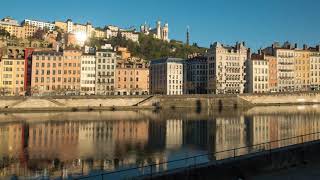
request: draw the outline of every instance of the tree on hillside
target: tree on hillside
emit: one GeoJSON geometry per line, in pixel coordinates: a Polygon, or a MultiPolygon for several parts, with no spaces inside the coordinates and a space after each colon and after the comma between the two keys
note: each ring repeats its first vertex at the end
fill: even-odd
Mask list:
{"type": "Polygon", "coordinates": [[[96,48],[100,49],[102,45],[106,44],[106,41],[102,38],[92,37],[88,39],[85,43],[87,45],[93,47],[98,47],[96,48]]]}
{"type": "Polygon", "coordinates": [[[97,38],[90,38],[88,45],[99,48],[106,43],[110,44],[114,47],[118,46],[125,47],[130,51],[133,56],[139,57],[148,60],[160,58],[164,57],[168,57],[187,58],[189,54],[198,53],[203,54],[206,50],[206,48],[201,48],[196,45],[188,46],[180,41],[173,40],[170,42],[168,42],[154,38],[152,35],[146,35],[141,33],[139,36],[139,43],[133,42],[134,41],[124,38],[119,31],[117,36],[106,40],[97,38]]]}
{"type": "Polygon", "coordinates": [[[58,40],[58,42],[62,40],[62,33],[59,31],[58,31],[56,39],[57,42],[58,40]]]}
{"type": "Polygon", "coordinates": [[[0,36],[7,38],[9,38],[10,37],[10,33],[6,30],[4,29],[0,29],[0,36]]]}
{"type": "Polygon", "coordinates": [[[48,31],[49,30],[45,28],[43,29],[39,28],[33,35],[32,38],[35,39],[40,40],[44,40],[44,37],[48,31]]]}

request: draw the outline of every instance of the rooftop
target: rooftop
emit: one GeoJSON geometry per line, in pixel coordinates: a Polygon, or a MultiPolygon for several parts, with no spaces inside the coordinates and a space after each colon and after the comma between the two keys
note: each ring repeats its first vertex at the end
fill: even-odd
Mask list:
{"type": "Polygon", "coordinates": [[[110,49],[100,49],[95,52],[111,52],[115,53],[116,52],[110,49]]]}
{"type": "Polygon", "coordinates": [[[63,53],[62,52],[52,51],[35,51],[34,50],[33,55],[40,55],[49,56],[47,55],[52,56],[63,56],[63,53]]]}
{"type": "Polygon", "coordinates": [[[28,21],[32,21],[41,22],[45,23],[54,24],[54,21],[53,23],[48,21],[37,20],[33,19],[24,19],[24,21],[22,22],[28,21]]]}
{"type": "Polygon", "coordinates": [[[183,59],[179,58],[175,58],[167,57],[168,58],[164,58],[152,60],[151,61],[150,65],[151,64],[156,64],[167,63],[171,62],[176,63],[183,63],[183,59]]]}

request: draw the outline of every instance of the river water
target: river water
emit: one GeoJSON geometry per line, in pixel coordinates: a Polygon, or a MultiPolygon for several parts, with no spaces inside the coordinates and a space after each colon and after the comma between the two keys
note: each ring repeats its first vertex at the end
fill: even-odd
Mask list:
{"type": "MultiPolygon", "coordinates": [[[[318,140],[320,135],[316,132],[320,132],[320,111],[317,105],[312,106],[292,106],[256,107],[248,110],[230,109],[222,109],[215,111],[201,110],[184,110],[176,109],[156,112],[152,111],[78,112],[44,113],[24,113],[0,114],[0,180],[14,177],[27,178],[49,178],[66,177],[93,174],[99,172],[109,172],[131,167],[141,166],[184,158],[207,153],[202,160],[214,161],[231,157],[235,154],[240,155],[265,149],[282,147],[307,141],[318,140]],[[316,133],[301,138],[291,138],[310,133],[316,133]],[[226,150],[233,149],[239,147],[246,147],[232,151],[220,152],[226,150]],[[276,140],[290,138],[291,139],[280,141],[276,140]]],[[[155,166],[156,171],[171,169],[167,163],[155,166]]]]}

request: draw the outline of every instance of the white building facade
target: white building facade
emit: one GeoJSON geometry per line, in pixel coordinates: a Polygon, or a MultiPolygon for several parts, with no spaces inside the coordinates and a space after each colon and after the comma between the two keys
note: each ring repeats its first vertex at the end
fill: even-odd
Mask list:
{"type": "Polygon", "coordinates": [[[152,60],[150,64],[150,90],[151,94],[177,95],[182,95],[183,93],[183,80],[184,82],[183,76],[184,78],[183,71],[183,60],[179,58],[163,58],[165,59],[152,60]]]}
{"type": "Polygon", "coordinates": [[[115,78],[116,62],[117,56],[115,52],[108,50],[100,50],[96,52],[96,95],[114,95],[115,85],[115,78]]]}
{"type": "Polygon", "coordinates": [[[117,37],[120,32],[120,34],[121,36],[128,40],[130,40],[134,42],[138,42],[139,40],[139,33],[135,32],[135,30],[133,29],[123,29],[116,26],[108,25],[106,31],[105,30],[106,37],[107,39],[115,37],[117,37]]]}
{"type": "Polygon", "coordinates": [[[248,59],[247,68],[247,82],[248,86],[247,88],[247,92],[252,93],[264,93],[269,92],[269,66],[268,62],[264,57],[263,55],[259,56],[261,55],[254,56],[254,54],[249,61],[248,59]]]}
{"type": "Polygon", "coordinates": [[[95,55],[83,54],[81,57],[81,70],[80,87],[80,91],[81,95],[93,95],[95,94],[96,68],[96,59],[95,55]]]}
{"type": "Polygon", "coordinates": [[[40,28],[40,29],[44,29],[46,28],[51,31],[53,31],[55,28],[55,24],[48,22],[39,21],[27,19],[26,19],[21,23],[24,25],[34,26],[40,28]]]}
{"type": "Polygon", "coordinates": [[[292,49],[287,49],[277,48],[279,49],[275,49],[275,53],[277,60],[277,67],[278,91],[283,92],[294,91],[295,87],[295,70],[294,61],[295,63],[294,50],[292,49]]]}
{"type": "Polygon", "coordinates": [[[247,59],[248,48],[246,48],[244,43],[236,43],[235,47],[229,46],[225,46],[217,42],[212,45],[207,54],[208,60],[208,93],[210,94],[214,93],[215,94],[240,94],[244,92],[244,87],[246,82],[245,77],[245,70],[246,66],[245,63],[247,59]]]}

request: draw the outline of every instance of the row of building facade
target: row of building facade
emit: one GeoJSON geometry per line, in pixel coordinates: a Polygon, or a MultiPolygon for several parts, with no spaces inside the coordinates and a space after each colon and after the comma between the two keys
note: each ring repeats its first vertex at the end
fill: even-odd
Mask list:
{"type": "Polygon", "coordinates": [[[320,90],[320,46],[299,48],[286,42],[284,45],[275,44],[252,54],[244,43],[237,43],[233,46],[226,46],[216,42],[210,48],[206,54],[190,57],[186,60],[178,58],[165,58],[148,61],[136,57],[132,57],[126,48],[106,49],[97,50],[93,53],[86,53],[77,49],[66,49],[62,51],[55,51],[51,49],[37,48],[3,48],[0,63],[0,95],[6,95],[63,95],[67,94],[74,95],[133,95],[156,94],[172,95],[193,94],[229,94],[252,93],[283,92],[320,90]]]}
{"type": "Polygon", "coordinates": [[[256,53],[251,54],[250,49],[245,46],[245,43],[236,43],[235,46],[226,46],[217,42],[213,44],[205,55],[193,57],[186,60],[174,58],[168,58],[150,61],[150,93],[153,94],[179,95],[184,94],[230,94],[253,93],[284,92],[320,90],[320,50],[319,46],[313,47],[308,47],[304,44],[303,48],[298,48],[296,44],[292,45],[287,42],[282,45],[275,43],[271,46],[260,50],[256,53]]]}
{"type": "Polygon", "coordinates": [[[16,20],[10,17],[4,17],[0,22],[0,29],[3,29],[9,32],[11,36],[14,36],[22,39],[26,39],[33,36],[37,30],[41,29],[41,30],[45,29],[52,32],[55,31],[62,30],[64,33],[73,34],[78,37],[83,41],[87,38],[94,37],[100,38],[104,38],[108,39],[120,35],[125,38],[132,41],[137,42],[139,41],[139,33],[143,33],[147,35],[151,34],[154,37],[165,41],[169,41],[169,28],[167,23],[163,26],[161,26],[161,22],[159,21],[156,22],[156,28],[153,29],[146,25],[141,26],[140,32],[136,32],[135,28],[129,28],[125,29],[117,26],[109,25],[103,28],[95,28],[92,24],[88,22],[85,24],[76,23],[69,19],[66,21],[62,21],[48,22],[35,20],[25,19],[20,23],[16,20]]]}
{"type": "MultiPolygon", "coordinates": [[[[1,95],[92,95],[141,95],[149,93],[149,65],[144,59],[128,56],[122,56],[120,51],[116,52],[112,50],[103,49],[99,50],[92,54],[87,54],[77,49],[66,49],[62,52],[41,49],[29,48],[25,48],[19,53],[9,54],[13,49],[7,49],[7,54],[3,55],[0,62],[0,85],[1,95]]],[[[122,48],[124,52],[127,48],[122,48]]]]}

